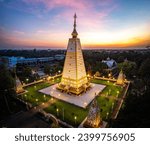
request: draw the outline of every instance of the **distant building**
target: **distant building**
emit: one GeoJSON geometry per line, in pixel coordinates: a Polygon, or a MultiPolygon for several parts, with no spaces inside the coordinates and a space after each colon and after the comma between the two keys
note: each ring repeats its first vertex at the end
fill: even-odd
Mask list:
{"type": "Polygon", "coordinates": [[[23,57],[17,57],[11,56],[13,57],[3,57],[1,58],[5,59],[6,63],[7,61],[7,66],[10,68],[15,67],[18,62],[18,60],[23,59],[23,57]]]}
{"type": "Polygon", "coordinates": [[[102,62],[106,64],[108,67],[108,69],[113,69],[117,67],[117,64],[115,60],[114,59],[110,59],[108,56],[107,60],[102,60],[102,62]]]}
{"type": "Polygon", "coordinates": [[[3,63],[4,61],[5,59],[5,61],[7,64],[7,65],[9,68],[16,67],[17,64],[30,66],[34,66],[39,64],[40,65],[44,64],[43,65],[48,63],[51,62],[64,59],[65,56],[62,54],[58,54],[53,57],[47,57],[35,58],[31,58],[17,57],[13,57],[15,56],[9,57],[5,56],[1,57],[0,62],[3,63]]]}
{"type": "Polygon", "coordinates": [[[54,60],[54,58],[52,57],[44,57],[40,58],[26,58],[18,60],[19,61],[16,63],[21,64],[32,66],[39,64],[45,64],[50,62],[54,60]]]}
{"type": "Polygon", "coordinates": [[[44,78],[48,76],[42,71],[38,71],[36,72],[40,78],[44,78]]]}
{"type": "Polygon", "coordinates": [[[8,60],[2,57],[0,57],[0,65],[4,65],[3,64],[7,66],[8,66],[8,60]]]}
{"type": "Polygon", "coordinates": [[[58,60],[62,60],[66,57],[65,56],[64,54],[57,54],[56,56],[55,54],[55,59],[58,60]]]}

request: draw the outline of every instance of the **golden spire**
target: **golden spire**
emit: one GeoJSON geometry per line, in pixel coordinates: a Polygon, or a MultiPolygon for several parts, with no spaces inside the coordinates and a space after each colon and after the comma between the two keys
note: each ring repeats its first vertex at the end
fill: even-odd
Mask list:
{"type": "Polygon", "coordinates": [[[76,19],[77,17],[75,12],[74,17],[74,29],[76,29],[76,19]]]}
{"type": "Polygon", "coordinates": [[[73,39],[74,38],[77,38],[78,32],[77,34],[76,27],[76,19],[77,17],[75,12],[74,17],[74,26],[73,24],[74,28],[72,34],[73,39]]]}

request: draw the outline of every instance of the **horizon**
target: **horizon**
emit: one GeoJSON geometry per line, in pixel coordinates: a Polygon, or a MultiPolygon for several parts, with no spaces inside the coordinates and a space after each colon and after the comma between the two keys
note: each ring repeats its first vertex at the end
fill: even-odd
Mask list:
{"type": "Polygon", "coordinates": [[[1,10],[0,11],[0,15],[2,19],[0,23],[0,31],[2,35],[0,37],[0,48],[11,49],[16,49],[26,48],[31,49],[52,48],[56,49],[59,48],[66,49],[68,40],[71,36],[73,28],[73,16],[76,11],[77,15],[77,28],[78,36],[81,40],[82,48],[97,49],[126,49],[130,48],[134,49],[139,48],[144,48],[150,44],[150,35],[149,31],[150,17],[149,18],[150,1],[144,0],[129,0],[125,1],[121,0],[85,0],[81,1],[75,0],[50,0],[52,1],[44,0],[16,0],[12,1],[8,0],[1,0],[0,3],[1,10]]]}
{"type": "MultiPolygon", "coordinates": [[[[84,50],[146,50],[150,48],[144,47],[93,47],[91,48],[85,47],[81,49],[84,50]]],[[[65,50],[66,52],[67,48],[66,47],[62,48],[64,47],[54,47],[56,48],[51,47],[47,48],[49,47],[44,48],[42,47],[35,48],[35,47],[26,48],[28,47],[18,48],[20,47],[16,48],[0,48],[0,51],[9,50],[23,51],[24,50],[32,50],[36,49],[37,51],[40,50],[65,50]]]]}

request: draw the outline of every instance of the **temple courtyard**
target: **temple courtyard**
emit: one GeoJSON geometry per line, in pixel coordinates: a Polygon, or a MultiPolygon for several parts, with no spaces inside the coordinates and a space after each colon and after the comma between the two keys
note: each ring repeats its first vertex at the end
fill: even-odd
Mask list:
{"type": "MultiPolygon", "coordinates": [[[[48,82],[43,82],[26,87],[25,88],[28,92],[25,94],[19,95],[18,98],[26,103],[32,104],[32,108],[34,109],[43,110],[48,113],[52,114],[64,122],[73,126],[74,127],[78,127],[84,121],[87,116],[89,109],[90,103],[88,104],[87,102],[87,106],[86,108],[80,107],[71,103],[69,103],[61,99],[54,97],[53,98],[53,94],[50,94],[50,90],[49,89],[55,90],[54,86],[60,82],[61,78],[62,77],[60,77],[48,82]],[[46,90],[44,94],[41,90],[45,90],[46,88],[47,92],[46,94],[46,90]]],[[[93,95],[96,99],[100,108],[100,113],[102,120],[107,122],[112,116],[116,109],[118,105],[117,105],[122,99],[123,94],[126,89],[126,87],[122,87],[114,84],[114,82],[105,80],[97,79],[92,79],[90,83],[95,84],[96,88],[94,88],[95,92],[98,90],[97,94],[93,95]]],[[[80,102],[82,96],[76,96],[72,95],[71,97],[74,98],[80,102]]],[[[90,90],[87,93],[89,97],[88,100],[92,99],[89,94],[90,90]]],[[[61,93],[60,90],[58,96],[61,93]]],[[[66,92],[64,95],[66,96],[66,92]]]]}
{"type": "Polygon", "coordinates": [[[75,105],[83,108],[86,108],[93,99],[107,86],[105,85],[91,83],[91,87],[85,92],[77,96],[77,95],[72,94],[68,94],[57,89],[57,86],[58,84],[53,85],[43,89],[42,89],[38,91],[44,94],[49,95],[53,97],[64,101],[75,105]]]}

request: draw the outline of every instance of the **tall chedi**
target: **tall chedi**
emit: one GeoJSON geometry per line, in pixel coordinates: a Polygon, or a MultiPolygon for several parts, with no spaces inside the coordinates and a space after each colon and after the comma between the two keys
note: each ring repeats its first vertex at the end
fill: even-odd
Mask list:
{"type": "Polygon", "coordinates": [[[77,17],[75,13],[74,18],[74,28],[72,34],[71,33],[72,37],[73,38],[69,38],[69,42],[68,43],[66,56],[63,71],[62,78],[60,83],[59,83],[57,88],[62,90],[68,93],[72,93],[78,95],[86,90],[90,85],[87,78],[84,61],[83,57],[82,50],[80,42],[80,39],[78,38],[77,37],[78,34],[76,30],[76,19],[77,17]]]}

